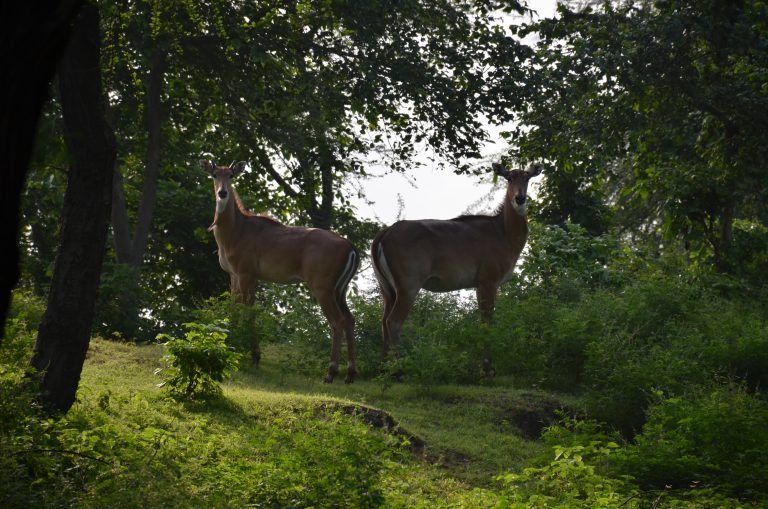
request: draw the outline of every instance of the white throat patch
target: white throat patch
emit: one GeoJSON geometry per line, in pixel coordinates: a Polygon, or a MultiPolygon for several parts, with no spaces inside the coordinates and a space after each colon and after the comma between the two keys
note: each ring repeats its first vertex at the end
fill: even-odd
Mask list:
{"type": "Polygon", "coordinates": [[[514,199],[511,200],[511,205],[512,207],[520,216],[525,217],[527,216],[527,201],[521,205],[518,205],[514,199]]]}
{"type": "Polygon", "coordinates": [[[218,213],[222,213],[225,209],[229,199],[229,192],[226,197],[222,199],[217,194],[216,201],[216,210],[218,213]]]}

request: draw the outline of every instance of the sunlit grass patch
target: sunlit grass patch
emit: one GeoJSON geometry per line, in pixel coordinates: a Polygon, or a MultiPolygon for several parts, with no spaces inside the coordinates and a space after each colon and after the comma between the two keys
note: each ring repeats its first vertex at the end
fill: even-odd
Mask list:
{"type": "MultiPolygon", "coordinates": [[[[399,383],[385,389],[376,380],[365,380],[351,385],[322,383],[322,377],[288,372],[280,365],[290,353],[285,346],[266,345],[261,367],[245,367],[223,386],[223,396],[206,401],[177,402],[167,398],[157,386],[159,379],[152,372],[162,364],[163,347],[159,345],[135,345],[94,339],[84,370],[79,402],[70,417],[75,429],[88,430],[112,466],[110,475],[99,473],[95,483],[89,483],[80,504],[86,507],[115,502],[127,507],[176,507],[206,505],[226,508],[270,502],[279,506],[352,507],[489,507],[495,496],[485,489],[495,474],[515,466],[539,452],[542,445],[521,439],[512,427],[498,423],[498,409],[492,404],[504,391],[490,387],[437,386],[430,388],[399,383]],[[387,413],[406,433],[371,426],[349,407],[387,413]],[[422,449],[409,448],[408,435],[426,443],[422,449]]],[[[516,397],[514,392],[506,391],[507,399],[516,397]]]]}

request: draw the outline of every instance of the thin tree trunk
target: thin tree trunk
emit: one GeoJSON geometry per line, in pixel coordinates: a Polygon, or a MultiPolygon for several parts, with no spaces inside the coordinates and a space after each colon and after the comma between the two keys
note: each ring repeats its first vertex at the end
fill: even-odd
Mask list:
{"type": "Polygon", "coordinates": [[[323,162],[320,167],[321,177],[321,202],[313,218],[314,227],[320,228],[328,230],[331,228],[333,207],[333,165],[327,162],[323,162]]]}
{"type": "Polygon", "coordinates": [[[147,114],[148,146],[146,168],[141,202],[138,211],[136,229],[133,245],[133,262],[135,266],[140,266],[144,256],[152,223],[153,215],[157,199],[157,193],[161,161],[161,155],[162,105],[161,101],[162,85],[165,64],[164,55],[160,49],[156,48],[154,54],[151,58],[146,109],[147,114]]]}
{"type": "Polygon", "coordinates": [[[18,241],[20,222],[20,201],[32,152],[39,117],[43,106],[49,97],[48,89],[56,70],[56,66],[70,33],[70,23],[80,8],[81,0],[62,0],[64,1],[8,2],[3,7],[0,22],[0,66],[3,70],[0,85],[0,153],[5,169],[0,172],[0,208],[1,212],[0,247],[5,255],[4,267],[0,274],[0,344],[4,335],[4,326],[12,291],[19,279],[19,262],[18,241]]]}
{"type": "Polygon", "coordinates": [[[31,365],[41,374],[42,400],[51,411],[67,412],[74,402],[85,357],[88,348],[108,229],[116,148],[114,135],[105,118],[100,72],[100,48],[99,13],[96,5],[88,4],[82,10],[73,27],[72,38],[59,68],[59,83],[64,122],[64,133],[71,163],[64,203],[61,243],[56,259],[47,308],[40,326],[31,365]]]}
{"type": "Polygon", "coordinates": [[[114,195],[112,219],[117,261],[137,268],[141,266],[145,253],[156,203],[161,162],[162,144],[162,81],[165,69],[165,57],[161,51],[156,51],[151,58],[147,90],[146,116],[148,135],[148,146],[141,201],[138,210],[134,233],[131,235],[123,186],[123,179],[117,168],[115,172],[114,195]]]}
{"type": "Polygon", "coordinates": [[[719,238],[715,247],[715,261],[718,272],[725,274],[730,272],[732,268],[731,263],[731,250],[733,243],[733,224],[735,212],[735,205],[731,202],[724,206],[720,218],[720,231],[719,238]]]}
{"type": "Polygon", "coordinates": [[[132,257],[132,247],[130,227],[123,185],[123,178],[117,164],[114,169],[113,180],[113,195],[111,211],[111,221],[117,262],[121,264],[130,264],[132,257]]]}

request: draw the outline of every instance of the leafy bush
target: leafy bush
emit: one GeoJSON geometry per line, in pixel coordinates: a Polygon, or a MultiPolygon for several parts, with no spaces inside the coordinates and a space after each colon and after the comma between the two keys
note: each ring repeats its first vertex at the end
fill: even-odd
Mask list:
{"type": "Polygon", "coordinates": [[[535,508],[637,508],[659,507],[685,509],[705,509],[762,507],[760,495],[755,496],[753,501],[735,499],[717,483],[708,487],[690,477],[691,471],[687,471],[686,482],[673,486],[663,482],[652,484],[643,483],[644,478],[637,479],[634,475],[644,473],[638,467],[642,464],[650,472],[657,468],[664,472],[676,471],[682,473],[695,464],[689,459],[674,455],[682,450],[671,451],[664,457],[645,458],[645,454],[666,450],[670,441],[664,440],[658,449],[654,443],[662,437],[641,435],[636,446],[622,446],[620,436],[595,421],[576,420],[565,418],[560,424],[547,428],[543,435],[544,442],[551,446],[555,458],[541,461],[539,465],[523,469],[521,473],[509,473],[496,478],[504,484],[496,508],[530,509],[535,508]],[[672,460],[672,465],[665,464],[664,460],[672,460]],[[633,468],[627,468],[633,462],[633,468]]]}
{"type": "Polygon", "coordinates": [[[48,417],[39,403],[34,385],[31,381],[29,363],[37,333],[36,328],[42,317],[45,309],[44,302],[30,294],[16,290],[12,296],[12,302],[5,326],[3,339],[0,343],[0,507],[54,507],[65,506],[64,501],[82,488],[82,470],[94,461],[86,451],[77,448],[63,439],[56,421],[48,417]],[[82,461],[82,469],[76,466],[82,461]]]}
{"type": "Polygon", "coordinates": [[[426,385],[442,383],[478,383],[483,376],[482,363],[485,348],[489,345],[488,327],[480,323],[474,303],[462,300],[460,296],[448,294],[437,294],[424,291],[418,297],[408,318],[404,324],[401,336],[400,359],[394,363],[404,372],[406,379],[410,382],[426,385]]]}
{"type": "Polygon", "coordinates": [[[210,324],[200,324],[192,322],[184,324],[188,331],[184,338],[174,338],[165,334],[158,335],[157,340],[165,340],[168,353],[165,357],[167,368],[157,370],[156,374],[164,373],[165,380],[159,386],[168,388],[171,395],[178,398],[192,399],[219,395],[221,391],[220,382],[236,369],[241,356],[226,344],[227,331],[223,326],[227,322],[221,322],[210,324]]]}
{"type": "Polygon", "coordinates": [[[768,459],[765,454],[768,449],[768,402],[747,393],[739,386],[725,386],[694,397],[669,398],[650,408],[648,421],[633,446],[627,449],[620,467],[633,475],[643,487],[661,489],[665,486],[680,488],[694,486],[715,489],[725,494],[757,499],[768,497],[768,459]]]}
{"type": "Polygon", "coordinates": [[[526,253],[521,262],[521,278],[529,285],[548,287],[555,287],[565,281],[576,280],[589,286],[600,286],[616,279],[619,273],[609,267],[622,252],[620,243],[616,235],[608,234],[595,236],[589,235],[585,228],[577,224],[568,222],[562,225],[545,225],[531,220],[530,225],[531,230],[526,253]]]}
{"type": "Polygon", "coordinates": [[[638,494],[637,488],[631,484],[631,478],[626,477],[612,478],[598,473],[593,461],[605,461],[618,450],[619,446],[614,442],[606,442],[593,441],[587,445],[561,446],[554,447],[555,458],[546,466],[526,468],[520,473],[511,473],[498,477],[506,486],[498,508],[585,508],[603,508],[636,507],[635,503],[627,506],[638,494]]]}

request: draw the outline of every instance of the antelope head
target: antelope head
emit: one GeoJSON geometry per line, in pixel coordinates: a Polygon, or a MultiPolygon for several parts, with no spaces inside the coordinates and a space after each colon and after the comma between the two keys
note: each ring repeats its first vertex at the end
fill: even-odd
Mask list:
{"type": "Polygon", "coordinates": [[[528,170],[517,169],[513,170],[507,170],[501,163],[493,163],[492,166],[494,173],[506,179],[508,183],[505,199],[509,204],[520,216],[527,216],[527,198],[526,196],[529,180],[541,173],[541,165],[536,164],[531,166],[528,170]]]}
{"type": "Polygon", "coordinates": [[[203,170],[207,172],[213,178],[216,201],[216,209],[217,213],[222,213],[225,209],[229,199],[232,194],[232,179],[237,175],[242,172],[246,165],[245,161],[235,162],[228,166],[218,166],[213,162],[208,160],[204,160],[200,163],[203,170]]]}

